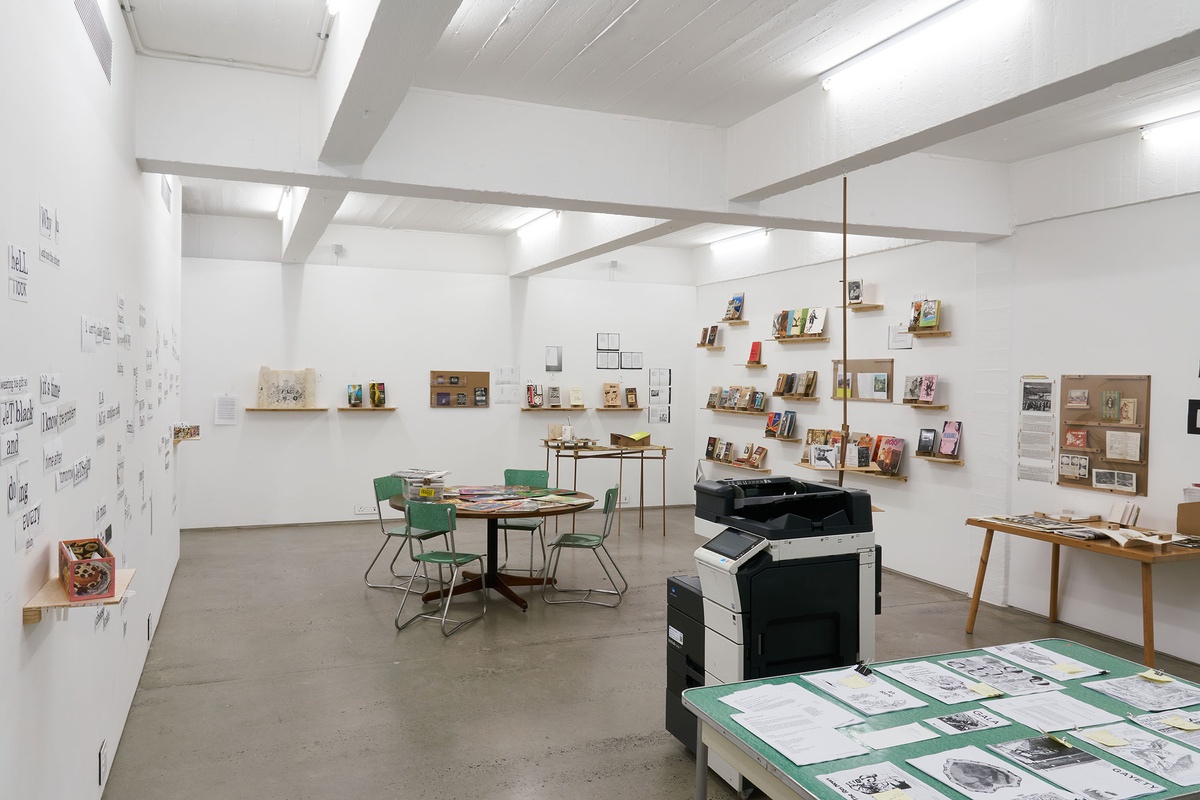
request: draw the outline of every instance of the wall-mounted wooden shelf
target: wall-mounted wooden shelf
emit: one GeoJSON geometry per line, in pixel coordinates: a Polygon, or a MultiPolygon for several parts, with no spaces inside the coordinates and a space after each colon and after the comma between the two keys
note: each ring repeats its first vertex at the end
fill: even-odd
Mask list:
{"type": "Polygon", "coordinates": [[[770,412],[763,410],[750,410],[746,409],[740,410],[736,409],[716,408],[709,407],[702,410],[708,410],[721,413],[738,414],[764,416],[770,412]]]}
{"type": "Polygon", "coordinates": [[[43,609],[85,607],[93,607],[97,605],[114,605],[122,601],[137,569],[117,569],[116,574],[116,591],[113,597],[93,602],[73,602],[69,601],[59,575],[52,576],[22,608],[22,624],[35,624],[41,622],[43,609]]]}
{"type": "Polygon", "coordinates": [[[785,401],[808,402],[819,402],[821,398],[818,396],[809,396],[792,394],[776,393],[772,393],[772,397],[779,397],[785,401]]]}
{"type": "Polygon", "coordinates": [[[195,436],[193,437],[189,437],[173,438],[173,444],[179,444],[180,442],[187,441],[197,440],[203,437],[195,436]]]}
{"type": "Polygon", "coordinates": [[[560,406],[538,407],[521,407],[520,412],[559,412],[582,411],[587,411],[587,406],[560,406]]]}
{"type": "Polygon", "coordinates": [[[927,329],[923,330],[917,329],[908,331],[908,333],[916,338],[949,338],[953,333],[949,330],[927,329]]]}
{"type": "Polygon", "coordinates": [[[857,313],[880,310],[884,308],[884,304],[877,304],[862,303],[858,304],[852,304],[848,306],[836,306],[839,308],[848,307],[852,313],[857,313]]]}
{"type": "Polygon", "coordinates": [[[338,407],[338,412],[359,412],[363,411],[370,412],[388,412],[395,411],[397,407],[391,406],[377,406],[364,405],[360,406],[352,406],[338,407]]]}
{"type": "Polygon", "coordinates": [[[1059,448],[1063,451],[1075,452],[1098,453],[1103,451],[1099,448],[1079,448],[1062,446],[1064,447],[1059,448]]]}
{"type": "Polygon", "coordinates": [[[641,411],[646,410],[642,407],[631,407],[625,406],[623,407],[595,407],[593,410],[600,412],[631,411],[641,411]]]}
{"type": "Polygon", "coordinates": [[[699,345],[699,344],[695,346],[699,349],[705,349],[711,351],[724,351],[726,346],[712,345],[699,345]]]}
{"type": "Polygon", "coordinates": [[[1100,427],[1120,429],[1143,430],[1145,425],[1113,422],[1070,422],[1063,425],[1066,427],[1083,426],[1094,427],[1100,427]]]}
{"type": "Polygon", "coordinates": [[[728,468],[737,469],[763,474],[771,474],[771,470],[768,468],[756,468],[734,463],[705,458],[704,461],[721,465],[728,468]]]}
{"type": "Polygon", "coordinates": [[[832,396],[831,399],[838,401],[845,399],[851,402],[865,402],[888,403],[893,403],[889,398],[866,398],[854,397],[844,398],[836,396],[832,396]]]}
{"type": "Polygon", "coordinates": [[[962,459],[933,455],[914,454],[913,457],[919,459],[932,462],[936,462],[954,465],[962,465],[965,463],[962,459]]]}
{"type": "Polygon", "coordinates": [[[863,474],[881,474],[877,465],[873,464],[868,467],[847,466],[840,468],[819,467],[815,466],[808,462],[795,462],[795,465],[814,471],[825,472],[840,472],[838,471],[853,472],[863,474]]]}
{"type": "Polygon", "coordinates": [[[732,366],[738,367],[742,367],[750,369],[766,369],[768,364],[762,363],[746,363],[744,364],[736,364],[732,366]]]}
{"type": "Polygon", "coordinates": [[[251,412],[324,412],[329,411],[328,407],[291,407],[271,408],[247,407],[244,411],[251,412]]]}
{"type": "Polygon", "coordinates": [[[948,404],[928,404],[905,402],[900,404],[910,408],[925,410],[944,411],[948,411],[948,404]]]}
{"type": "Polygon", "coordinates": [[[830,341],[830,337],[817,335],[803,335],[801,336],[773,337],[773,341],[783,344],[808,343],[821,343],[830,341]]]}
{"type": "Polygon", "coordinates": [[[776,441],[794,443],[801,443],[805,441],[803,438],[787,437],[782,437],[774,436],[772,437],[763,437],[776,441]]]}
{"type": "Polygon", "coordinates": [[[718,321],[722,324],[726,324],[732,326],[744,326],[749,325],[749,321],[744,319],[724,320],[725,319],[718,321]]]}
{"type": "Polygon", "coordinates": [[[905,475],[895,474],[889,474],[881,472],[855,472],[854,474],[864,475],[869,477],[896,481],[901,482],[907,482],[909,478],[905,475]]]}

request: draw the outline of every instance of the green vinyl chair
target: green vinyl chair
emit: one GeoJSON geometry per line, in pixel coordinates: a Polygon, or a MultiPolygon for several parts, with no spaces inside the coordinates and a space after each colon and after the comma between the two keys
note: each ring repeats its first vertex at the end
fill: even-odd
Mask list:
{"type": "Polygon", "coordinates": [[[432,612],[418,613],[402,624],[400,620],[407,600],[413,591],[413,584],[417,577],[415,569],[408,583],[394,622],[398,631],[403,629],[419,618],[439,620],[442,634],[447,637],[466,625],[483,617],[486,612],[488,591],[485,589],[479,593],[483,596],[483,608],[477,615],[461,620],[448,619],[448,614],[455,586],[464,566],[475,561],[479,561],[481,574],[487,570],[484,563],[485,554],[458,552],[455,541],[456,511],[453,505],[441,503],[423,502],[408,502],[406,506],[406,524],[410,532],[408,539],[410,556],[413,561],[425,565],[436,565],[438,570],[438,580],[443,585],[441,605],[432,612]],[[418,540],[415,532],[421,530],[445,531],[448,550],[414,551],[413,542],[418,540]],[[444,571],[448,567],[450,571],[449,581],[445,580],[444,571]],[[447,628],[447,623],[453,623],[452,627],[447,628]]]}
{"type": "MultiPolygon", "coordinates": [[[[364,580],[367,586],[373,588],[404,589],[404,583],[395,583],[413,577],[407,574],[400,574],[395,571],[397,561],[405,549],[405,543],[414,540],[422,551],[426,541],[447,535],[447,530],[410,530],[408,525],[388,526],[392,523],[400,520],[384,520],[382,507],[392,497],[406,494],[405,481],[401,478],[390,475],[373,479],[378,520],[384,539],[378,551],[364,574],[364,580]],[[384,583],[372,583],[370,573],[391,541],[399,541],[399,545],[389,565],[392,581],[384,583]]],[[[429,577],[428,565],[421,565],[427,591],[432,582],[429,577]]]]}
{"type": "Polygon", "coordinates": [[[603,511],[604,519],[601,534],[562,533],[550,543],[550,557],[543,577],[542,598],[548,604],[588,604],[615,607],[620,604],[624,593],[628,590],[628,583],[604,544],[612,531],[619,493],[619,485],[605,492],[603,511]],[[562,553],[565,549],[587,549],[592,551],[613,588],[601,588],[579,589],[559,587],[555,581],[562,553]],[[559,594],[578,594],[583,596],[577,598],[552,600],[546,594],[550,586],[559,594]],[[617,583],[601,555],[602,550],[621,582],[621,588],[617,588],[617,583]],[[613,596],[615,600],[611,602],[590,599],[592,594],[613,596]]]}
{"type": "MultiPolygon", "coordinates": [[[[504,532],[505,556],[505,567],[508,559],[508,531],[524,532],[530,534],[530,564],[528,573],[532,576],[544,571],[546,563],[546,552],[544,518],[537,517],[533,518],[498,519],[498,530],[504,532]],[[535,541],[540,542],[542,561],[541,567],[534,569],[535,541]]],[[[505,486],[521,486],[537,489],[544,489],[548,488],[549,472],[544,470],[506,469],[504,473],[505,486]]]]}

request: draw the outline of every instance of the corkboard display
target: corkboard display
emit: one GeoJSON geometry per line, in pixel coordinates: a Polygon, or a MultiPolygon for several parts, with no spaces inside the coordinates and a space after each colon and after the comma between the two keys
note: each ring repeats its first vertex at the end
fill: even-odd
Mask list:
{"type": "Polygon", "coordinates": [[[1148,481],[1151,378],[1147,375],[1064,375],[1061,383],[1058,480],[1060,485],[1131,496],[1146,496],[1148,481]],[[1078,475],[1064,474],[1063,457],[1076,457],[1078,475]],[[1087,458],[1087,469],[1084,477],[1080,458],[1087,458]],[[1131,473],[1134,486],[1129,487],[1131,473]]]}
{"type": "Polygon", "coordinates": [[[430,406],[434,408],[487,408],[490,404],[490,372],[473,372],[457,370],[438,370],[430,372],[430,406]]]}
{"type": "MultiPolygon", "coordinates": [[[[854,401],[891,403],[893,394],[894,370],[894,359],[849,359],[845,364],[845,378],[848,383],[849,394],[847,399],[854,401]],[[878,397],[865,397],[860,395],[859,374],[886,375],[886,385],[882,387],[878,397]]],[[[838,393],[838,374],[843,362],[839,359],[833,361],[831,386],[832,390],[832,398],[839,401],[843,399],[838,393]]]]}

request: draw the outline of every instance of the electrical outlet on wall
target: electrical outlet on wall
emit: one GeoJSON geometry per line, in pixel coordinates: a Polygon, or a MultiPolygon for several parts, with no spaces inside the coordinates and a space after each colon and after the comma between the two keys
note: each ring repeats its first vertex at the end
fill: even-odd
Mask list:
{"type": "Polygon", "coordinates": [[[622,506],[628,505],[629,501],[629,496],[622,493],[620,500],[622,506]]]}
{"type": "Polygon", "coordinates": [[[354,507],[354,514],[359,515],[370,515],[375,513],[377,508],[372,504],[356,504],[354,507]]]}

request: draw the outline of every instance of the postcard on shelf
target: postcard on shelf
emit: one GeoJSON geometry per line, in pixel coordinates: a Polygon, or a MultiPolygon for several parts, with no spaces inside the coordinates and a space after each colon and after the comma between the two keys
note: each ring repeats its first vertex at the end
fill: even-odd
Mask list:
{"type": "Polygon", "coordinates": [[[561,390],[559,386],[548,386],[546,390],[546,404],[550,407],[561,407],[561,390]]]}
{"type": "Polygon", "coordinates": [[[941,432],[940,441],[938,449],[938,455],[952,457],[957,455],[961,441],[962,423],[959,421],[946,421],[941,432]]]}
{"type": "Polygon", "coordinates": [[[740,320],[741,318],[744,301],[744,293],[737,293],[732,296],[727,305],[724,317],[724,320],[740,320]]]}
{"type": "Polygon", "coordinates": [[[747,365],[756,365],[761,363],[761,351],[762,341],[755,341],[751,343],[750,352],[747,361],[747,365]]]}
{"type": "Polygon", "coordinates": [[[1067,389],[1066,408],[1079,409],[1085,409],[1089,408],[1089,389],[1067,389]]]}
{"type": "Polygon", "coordinates": [[[834,398],[846,398],[851,397],[852,388],[845,372],[843,364],[838,363],[836,370],[835,389],[834,398]]]}
{"type": "Polygon", "coordinates": [[[488,404],[488,387],[476,387],[474,390],[474,405],[478,407],[487,406],[488,404]]]}
{"type": "MultiPolygon", "coordinates": [[[[455,394],[456,406],[463,407],[467,406],[468,404],[467,400],[468,396],[466,392],[458,392],[455,394]]],[[[539,395],[539,404],[541,399],[539,395]]]]}
{"type": "Polygon", "coordinates": [[[1093,488],[1106,489],[1121,492],[1136,493],[1136,473],[1123,471],[1094,469],[1093,474],[1093,488]]]}
{"type": "Polygon", "coordinates": [[[1106,422],[1118,422],[1120,418],[1120,410],[1121,396],[1119,391],[1100,391],[1100,420],[1106,422]]]}
{"type": "Polygon", "coordinates": [[[863,303],[863,294],[864,282],[860,277],[859,279],[848,279],[846,287],[847,293],[847,303],[850,305],[857,305],[863,303]]]}
{"type": "Polygon", "coordinates": [[[930,428],[924,428],[920,430],[916,450],[917,454],[924,455],[933,455],[935,451],[936,433],[936,429],[930,428]]]}
{"type": "Polygon", "coordinates": [[[584,404],[582,387],[570,387],[569,392],[569,402],[571,407],[582,407],[584,404]]]}
{"type": "Polygon", "coordinates": [[[1118,419],[1118,423],[1124,425],[1133,425],[1137,424],[1137,398],[1122,398],[1119,403],[1118,419]]]}
{"type": "Polygon", "coordinates": [[[1063,453],[1059,455],[1059,474],[1061,477],[1074,478],[1087,478],[1089,472],[1090,460],[1088,456],[1072,455],[1063,453]]]}
{"type": "Polygon", "coordinates": [[[716,345],[717,335],[719,327],[718,325],[712,325],[709,329],[706,344],[711,347],[716,345]]]}
{"type": "Polygon", "coordinates": [[[857,399],[872,399],[874,396],[874,377],[872,373],[859,372],[854,374],[855,381],[850,385],[850,397],[857,399]]]}
{"type": "Polygon", "coordinates": [[[840,450],[839,446],[835,445],[814,444],[810,447],[809,456],[809,462],[812,466],[831,469],[835,469],[839,468],[840,450]]]}
{"type": "Polygon", "coordinates": [[[804,331],[805,335],[818,335],[822,333],[824,329],[827,310],[825,307],[815,307],[809,309],[804,331]]]}
{"type": "Polygon", "coordinates": [[[451,396],[449,392],[436,392],[436,406],[451,406],[451,396]]]}
{"type": "Polygon", "coordinates": [[[626,405],[630,408],[637,408],[638,403],[636,387],[626,387],[625,392],[625,399],[626,405]]]}
{"type": "Polygon", "coordinates": [[[1088,433],[1086,429],[1080,428],[1067,428],[1064,432],[1064,448],[1077,449],[1086,449],[1088,445],[1088,433]]]}
{"type": "Polygon", "coordinates": [[[1105,457],[1110,460],[1139,461],[1141,453],[1141,436],[1140,432],[1105,430],[1105,457]]]}
{"type": "Polygon", "coordinates": [[[620,393],[620,383],[605,382],[602,387],[603,399],[603,405],[607,408],[617,408],[621,406],[620,393]]]}

